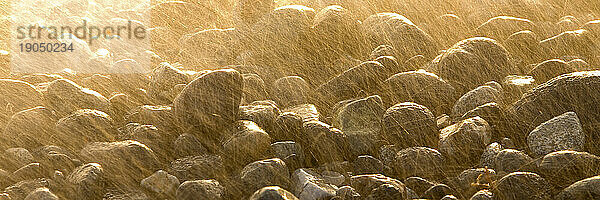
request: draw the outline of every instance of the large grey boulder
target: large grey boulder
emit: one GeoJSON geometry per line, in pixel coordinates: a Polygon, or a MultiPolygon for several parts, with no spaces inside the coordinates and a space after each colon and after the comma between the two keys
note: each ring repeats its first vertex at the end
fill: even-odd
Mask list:
{"type": "Polygon", "coordinates": [[[573,112],[568,112],[555,117],[541,124],[530,133],[527,138],[527,142],[530,150],[535,157],[540,157],[552,152],[563,150],[570,150],[581,151],[585,149],[585,135],[577,114],[573,112]]]}

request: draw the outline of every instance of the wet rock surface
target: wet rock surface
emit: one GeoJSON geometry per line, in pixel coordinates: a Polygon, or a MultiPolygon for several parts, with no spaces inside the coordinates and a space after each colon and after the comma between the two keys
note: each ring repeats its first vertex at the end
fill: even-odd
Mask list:
{"type": "Polygon", "coordinates": [[[531,132],[528,137],[528,145],[532,153],[537,156],[542,156],[556,151],[565,150],[584,150],[585,136],[579,120],[575,112],[568,112],[543,123],[531,132]]]}
{"type": "Polygon", "coordinates": [[[479,159],[473,156],[480,156],[484,151],[487,145],[491,140],[489,124],[486,121],[479,117],[473,117],[475,118],[470,118],[448,127],[441,130],[440,142],[439,143],[440,153],[455,166],[468,167],[474,166],[479,159]]]}
{"type": "Polygon", "coordinates": [[[549,199],[551,195],[550,194],[550,185],[545,179],[534,173],[526,172],[516,172],[508,174],[499,180],[496,186],[492,191],[495,198],[504,199],[549,199]]]}
{"type": "Polygon", "coordinates": [[[336,195],[336,186],[327,183],[322,175],[318,173],[311,169],[297,169],[292,175],[292,181],[294,185],[294,193],[298,198],[305,199],[313,199],[330,198],[336,195]]]}
{"type": "Polygon", "coordinates": [[[194,199],[198,198],[209,199],[222,199],[224,195],[224,190],[223,186],[221,186],[219,182],[211,179],[212,180],[205,180],[189,181],[183,182],[177,189],[176,199],[194,199]]]}
{"type": "Polygon", "coordinates": [[[538,166],[540,173],[544,175],[549,182],[559,188],[563,188],[579,180],[585,179],[593,176],[600,171],[600,157],[585,152],[567,151],[558,151],[546,155],[541,161],[538,166]]]}
{"type": "Polygon", "coordinates": [[[44,97],[46,106],[53,109],[62,115],[67,115],[74,111],[81,109],[93,109],[103,111],[108,111],[109,103],[108,99],[97,92],[83,87],[68,79],[59,79],[52,82],[48,85],[47,90],[44,97]]]}
{"type": "Polygon", "coordinates": [[[299,199],[296,197],[290,192],[278,186],[268,186],[270,187],[265,187],[261,189],[256,191],[249,199],[252,200],[273,199],[295,200],[299,199]]]}
{"type": "Polygon", "coordinates": [[[0,13],[0,48],[0,199],[252,199],[348,200],[435,199],[513,200],[528,199],[597,199],[600,195],[600,71],[591,71],[599,68],[600,5],[596,1],[572,0],[567,2],[556,0],[535,1],[519,0],[417,1],[355,0],[343,1],[293,0],[153,1],[140,4],[122,2],[111,5],[95,0],[84,3],[69,0],[63,5],[54,5],[51,12],[43,12],[37,7],[26,8],[33,13],[48,13],[30,21],[73,25],[83,19],[104,24],[125,20],[144,27],[151,39],[149,48],[121,37],[118,48],[109,46],[113,41],[97,38],[93,43],[74,39],[80,53],[75,56],[47,55],[48,62],[61,63],[61,70],[41,73],[12,72],[11,67],[35,68],[43,63],[37,59],[28,66],[10,66],[26,58],[10,49],[7,24],[16,23],[5,8],[0,13]],[[75,68],[80,65],[102,68],[150,67],[147,72],[93,73],[75,68]]]}
{"type": "Polygon", "coordinates": [[[599,194],[600,194],[600,191],[598,191],[598,184],[599,184],[598,180],[599,176],[594,176],[596,177],[593,177],[581,180],[571,185],[558,194],[556,198],[561,200],[566,199],[586,199],[593,198],[599,194]]]}
{"type": "Polygon", "coordinates": [[[205,74],[190,82],[175,99],[173,104],[174,116],[187,126],[200,126],[208,131],[214,131],[223,130],[223,128],[235,121],[241,100],[243,84],[243,79],[240,73],[234,70],[222,70],[215,71],[205,74]],[[212,88],[209,90],[206,88],[212,88]]]}
{"type": "Polygon", "coordinates": [[[525,141],[526,132],[530,132],[542,123],[567,112],[575,112],[580,121],[585,134],[587,143],[585,145],[586,149],[592,153],[597,153],[598,149],[594,145],[598,136],[593,133],[593,125],[597,118],[594,111],[595,107],[583,106],[586,105],[593,105],[595,101],[594,98],[589,98],[595,95],[596,80],[598,75],[598,72],[578,72],[563,75],[538,86],[526,94],[519,100],[513,104],[509,110],[510,115],[514,122],[518,124],[518,129],[523,133],[518,137],[514,137],[515,142],[518,143],[525,141]],[[546,110],[543,112],[538,112],[541,110],[546,110]]]}
{"type": "Polygon", "coordinates": [[[426,178],[431,179],[437,179],[441,178],[443,171],[445,161],[443,156],[437,150],[425,147],[412,147],[406,149],[400,150],[396,155],[394,168],[398,176],[398,177],[405,178],[414,176],[426,178]]]}
{"type": "Polygon", "coordinates": [[[241,172],[240,177],[246,186],[250,191],[255,191],[261,188],[274,185],[283,187],[288,189],[289,185],[289,171],[286,165],[281,159],[276,158],[274,159],[270,159],[258,161],[249,164],[244,167],[241,172]]]}
{"type": "Polygon", "coordinates": [[[424,71],[410,71],[393,75],[383,82],[382,89],[382,97],[387,106],[389,107],[402,102],[413,102],[425,106],[437,115],[448,112],[450,106],[454,104],[458,97],[455,92],[455,88],[444,79],[440,78],[438,75],[424,71]]]}
{"type": "Polygon", "coordinates": [[[383,137],[389,142],[399,147],[408,148],[406,147],[425,146],[434,148],[438,146],[439,138],[439,131],[434,116],[427,107],[411,102],[407,102],[394,105],[387,110],[383,116],[383,137]]]}
{"type": "Polygon", "coordinates": [[[476,37],[460,41],[453,46],[444,53],[440,55],[428,66],[428,70],[430,70],[449,82],[454,87],[462,93],[474,88],[489,81],[500,81],[512,71],[514,67],[509,60],[510,55],[506,49],[499,43],[493,39],[482,37],[476,37]],[[487,73],[477,73],[484,70],[487,73]]]}

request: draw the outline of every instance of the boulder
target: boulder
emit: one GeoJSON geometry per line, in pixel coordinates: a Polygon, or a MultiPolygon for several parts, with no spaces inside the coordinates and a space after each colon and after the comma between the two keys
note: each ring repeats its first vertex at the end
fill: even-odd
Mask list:
{"type": "Polygon", "coordinates": [[[596,176],[589,178],[578,181],[566,188],[555,197],[558,200],[579,200],[592,199],[600,195],[600,176],[596,176]]]}
{"type": "Polygon", "coordinates": [[[469,168],[476,165],[479,160],[479,158],[484,151],[486,147],[490,142],[491,138],[491,130],[489,125],[486,121],[479,117],[472,118],[466,119],[441,130],[441,133],[439,145],[440,152],[451,165],[456,164],[456,166],[469,168]]]}
{"type": "Polygon", "coordinates": [[[231,69],[227,69],[209,72],[203,75],[190,82],[175,99],[173,103],[173,112],[175,117],[185,126],[197,126],[210,132],[218,131],[235,125],[243,91],[243,79],[240,73],[231,69]]]}
{"type": "Polygon", "coordinates": [[[2,97],[0,99],[0,105],[3,109],[0,109],[0,115],[3,119],[7,119],[13,114],[20,111],[42,105],[44,97],[43,99],[42,93],[36,90],[34,86],[26,82],[17,80],[7,79],[0,79],[0,93],[2,97]]]}
{"type": "Polygon", "coordinates": [[[449,194],[451,195],[442,196],[444,197],[440,199],[442,200],[458,200],[458,198],[453,195],[449,194]]]}
{"type": "Polygon", "coordinates": [[[183,157],[190,156],[194,156],[206,154],[208,153],[208,150],[205,148],[200,140],[194,136],[190,134],[181,134],[174,142],[173,147],[175,148],[175,152],[178,156],[183,157]]]}
{"type": "Polygon", "coordinates": [[[436,117],[436,124],[438,129],[442,129],[451,125],[452,125],[452,121],[451,117],[446,114],[442,114],[442,115],[436,117]]]}
{"type": "Polygon", "coordinates": [[[172,162],[167,172],[175,176],[182,182],[189,181],[206,179],[210,179],[223,180],[225,176],[225,168],[221,157],[216,155],[206,154],[207,155],[194,156],[190,156],[178,159],[172,162]]]}
{"type": "Polygon", "coordinates": [[[597,43],[595,41],[594,34],[587,30],[583,29],[577,30],[572,30],[564,32],[544,40],[540,41],[540,45],[544,54],[545,54],[547,59],[564,56],[576,56],[584,58],[587,60],[591,60],[595,58],[595,53],[598,49],[597,43]]]}
{"type": "Polygon", "coordinates": [[[41,166],[44,166],[45,170],[51,172],[55,170],[60,171],[64,173],[69,173],[73,171],[77,166],[81,165],[81,161],[79,160],[77,156],[63,149],[59,148],[55,146],[44,146],[33,151],[33,154],[36,161],[40,163],[41,166]]]}
{"type": "Polygon", "coordinates": [[[310,86],[302,77],[296,76],[286,76],[288,77],[283,77],[275,81],[273,85],[273,92],[272,94],[273,98],[277,104],[282,106],[282,108],[286,108],[308,103],[309,97],[312,96],[312,90],[310,86]]]}
{"type": "Polygon", "coordinates": [[[72,150],[77,150],[82,148],[87,144],[93,142],[104,142],[111,141],[117,138],[117,130],[114,126],[114,120],[107,114],[99,110],[81,109],[83,110],[78,110],[56,122],[57,135],[51,137],[56,141],[57,145],[68,147],[72,150]],[[79,138],[76,140],[72,140],[75,138],[79,138]]]}
{"type": "Polygon", "coordinates": [[[242,74],[243,80],[244,80],[244,84],[242,100],[242,104],[249,104],[255,101],[260,101],[269,99],[269,95],[267,92],[266,88],[265,83],[261,77],[259,75],[255,74],[242,74]]]}
{"type": "Polygon", "coordinates": [[[593,20],[586,23],[581,28],[589,31],[593,33],[593,34],[596,38],[600,38],[600,20],[593,20]]]}
{"type": "Polygon", "coordinates": [[[177,120],[174,116],[173,110],[171,106],[159,105],[141,105],[128,111],[128,113],[125,117],[127,122],[133,122],[141,124],[146,124],[153,125],[162,130],[169,131],[175,131],[179,130],[180,126],[177,122],[177,120]]]}
{"type": "Polygon", "coordinates": [[[375,60],[374,61],[378,62],[384,66],[386,72],[386,76],[389,77],[395,75],[395,74],[419,69],[416,67],[420,65],[417,65],[419,64],[413,65],[413,61],[418,62],[417,60],[409,60],[404,63],[398,63],[397,59],[395,57],[391,56],[382,56],[375,58],[375,60]]]}
{"type": "Polygon", "coordinates": [[[585,147],[590,153],[595,154],[600,152],[600,150],[597,146],[600,135],[594,134],[596,129],[595,127],[600,117],[594,106],[588,106],[599,104],[595,97],[600,95],[600,72],[578,72],[562,75],[536,87],[523,95],[521,99],[514,103],[508,110],[510,122],[517,126],[515,137],[511,138],[516,144],[525,144],[526,136],[539,125],[549,120],[566,112],[575,112],[581,123],[585,137],[585,147]]]}
{"type": "Polygon", "coordinates": [[[489,144],[481,155],[481,158],[479,162],[478,167],[482,167],[495,168],[495,159],[498,154],[499,153],[506,148],[499,144],[501,143],[496,142],[489,144]]]}
{"type": "Polygon", "coordinates": [[[310,169],[301,168],[296,170],[292,175],[292,181],[294,190],[294,194],[300,199],[314,200],[321,199],[333,198],[336,194],[337,187],[326,183],[322,176],[314,171],[310,169]]]}
{"type": "Polygon", "coordinates": [[[560,75],[574,72],[578,71],[566,62],[562,60],[558,59],[550,59],[552,60],[547,60],[538,64],[532,69],[528,73],[528,75],[533,76],[536,82],[540,84],[546,82],[551,79],[560,75]]]}
{"type": "Polygon", "coordinates": [[[90,90],[96,91],[106,98],[110,97],[113,92],[116,92],[115,88],[112,81],[111,77],[99,74],[92,74],[94,75],[81,79],[80,83],[82,87],[92,89],[90,90]]]}
{"type": "Polygon", "coordinates": [[[8,170],[13,171],[23,166],[27,165],[31,163],[34,163],[34,157],[27,149],[21,148],[10,148],[5,150],[3,156],[6,161],[5,162],[2,167],[3,169],[7,169],[8,170]]]}
{"type": "Polygon", "coordinates": [[[107,186],[105,170],[100,164],[96,163],[87,163],[89,164],[82,165],[76,168],[72,173],[67,176],[67,182],[73,185],[73,193],[69,195],[75,199],[92,199],[101,198],[103,194],[103,189],[107,186]]]}
{"type": "Polygon", "coordinates": [[[336,192],[336,196],[335,198],[347,200],[357,200],[361,199],[361,198],[360,194],[357,193],[355,189],[349,186],[342,186],[344,187],[340,187],[336,192]]]}
{"type": "MultiPolygon", "coordinates": [[[[311,29],[315,15],[315,10],[311,8],[301,5],[286,5],[272,10],[251,27],[243,42],[249,43],[244,47],[253,52],[253,59],[248,63],[257,66],[267,66],[282,74],[297,74],[302,73],[305,69],[307,63],[306,56],[306,45],[310,45],[314,34],[311,29]]],[[[265,79],[270,79],[260,74],[258,74],[265,79]]]]}
{"type": "Polygon", "coordinates": [[[397,55],[392,55],[402,61],[403,61],[416,55],[423,55],[428,58],[433,58],[437,52],[438,48],[432,37],[430,36],[407,18],[396,13],[378,13],[368,17],[368,18],[363,21],[362,28],[366,33],[367,39],[372,48],[382,44],[388,44],[395,47],[397,55]]]}
{"type": "Polygon", "coordinates": [[[224,198],[224,193],[225,189],[218,181],[211,179],[207,180],[184,181],[177,189],[176,194],[176,199],[181,200],[206,199],[212,199],[219,200],[224,198]]]}
{"type": "Polygon", "coordinates": [[[62,79],[63,78],[61,75],[55,74],[35,73],[33,74],[27,74],[20,77],[19,80],[29,83],[33,85],[36,85],[44,83],[48,83],[58,79],[62,79]]]}
{"type": "Polygon", "coordinates": [[[401,102],[414,102],[424,106],[431,110],[436,116],[450,112],[450,109],[458,97],[454,87],[450,85],[447,81],[439,77],[435,74],[420,70],[418,71],[412,71],[395,74],[383,82],[380,93],[386,107],[389,107],[401,102]]]}
{"type": "Polygon", "coordinates": [[[477,36],[482,36],[489,37],[495,39],[499,41],[503,41],[508,38],[512,34],[520,31],[531,30],[535,30],[535,24],[531,21],[527,19],[508,16],[498,16],[490,19],[486,22],[477,27],[475,31],[480,35],[477,36]]]}
{"type": "Polygon", "coordinates": [[[407,188],[409,188],[418,196],[422,196],[426,190],[427,191],[430,188],[434,186],[435,184],[431,182],[430,181],[420,177],[409,177],[405,179],[404,182],[405,183],[407,188]]]}
{"type": "Polygon", "coordinates": [[[368,174],[383,174],[384,172],[384,165],[380,160],[369,155],[362,155],[355,159],[352,163],[353,169],[353,174],[357,175],[368,174]]]}
{"type": "Polygon", "coordinates": [[[245,166],[242,170],[240,175],[241,179],[244,184],[245,188],[249,191],[255,191],[268,186],[279,186],[284,188],[288,188],[290,183],[290,175],[288,169],[286,165],[282,160],[278,158],[256,161],[245,166]]]}
{"type": "Polygon", "coordinates": [[[505,176],[498,181],[495,186],[492,190],[495,199],[502,200],[532,199],[533,200],[546,200],[551,198],[550,191],[550,185],[545,179],[534,173],[528,172],[514,172],[505,176]]]}
{"type": "Polygon", "coordinates": [[[246,26],[251,25],[255,23],[260,20],[263,16],[269,13],[274,8],[275,4],[273,0],[250,1],[248,0],[240,0],[235,4],[233,15],[234,19],[234,23],[238,26],[246,26]]]}
{"type": "Polygon", "coordinates": [[[237,166],[243,166],[253,161],[264,158],[270,147],[271,141],[272,140],[270,136],[254,122],[242,120],[237,122],[238,126],[236,131],[223,145],[224,156],[225,154],[228,161],[237,166]]]}
{"type": "Polygon", "coordinates": [[[38,179],[27,180],[18,182],[4,189],[4,193],[8,195],[10,199],[25,199],[27,195],[34,191],[38,188],[50,188],[52,180],[44,178],[36,178],[38,179]]]}
{"type": "Polygon", "coordinates": [[[303,149],[300,144],[292,141],[285,141],[283,142],[276,142],[271,145],[271,151],[273,155],[277,158],[281,159],[291,171],[304,166],[306,162],[305,158],[305,154],[303,149]]]}
{"type": "Polygon", "coordinates": [[[369,57],[371,61],[380,57],[387,56],[394,57],[395,59],[395,55],[398,55],[395,48],[392,46],[384,44],[382,44],[372,49],[369,57]]]}
{"type": "Polygon", "coordinates": [[[401,199],[406,198],[407,195],[406,188],[400,188],[394,185],[390,184],[383,184],[376,187],[378,188],[373,189],[367,198],[369,200],[388,200],[401,199]]]}
{"type": "Polygon", "coordinates": [[[131,98],[131,96],[123,93],[116,93],[110,97],[109,100],[111,108],[112,114],[112,116],[116,122],[120,124],[124,123],[126,117],[129,111],[133,110],[139,104],[138,102],[134,102],[131,98]]]}
{"type": "Polygon", "coordinates": [[[386,172],[390,172],[392,170],[391,167],[395,165],[395,161],[396,157],[398,151],[403,150],[399,147],[394,145],[384,145],[379,148],[378,154],[377,154],[379,159],[384,165],[386,172]]]}
{"type": "Polygon", "coordinates": [[[481,190],[477,192],[469,199],[472,200],[492,200],[493,198],[493,194],[488,190],[481,190]]]}
{"type": "Polygon", "coordinates": [[[25,200],[56,200],[60,199],[47,188],[38,188],[32,192],[25,197],[25,200]]]}
{"type": "Polygon", "coordinates": [[[503,88],[505,92],[504,91],[504,96],[505,102],[515,102],[521,98],[523,94],[527,93],[528,92],[536,86],[535,79],[531,76],[524,76],[510,75],[506,77],[505,78],[503,83],[502,81],[503,88]]]}
{"type": "Polygon", "coordinates": [[[173,146],[166,141],[171,141],[176,138],[167,132],[160,130],[156,127],[152,125],[142,125],[134,123],[130,123],[124,127],[119,129],[120,133],[117,139],[120,140],[134,140],[139,142],[145,145],[149,148],[152,149],[159,159],[171,159],[173,146]]]}
{"type": "Polygon", "coordinates": [[[538,166],[541,175],[542,175],[553,185],[559,188],[564,188],[580,180],[591,177],[600,173],[600,157],[586,152],[568,151],[557,151],[544,156],[538,166]]]}
{"type": "Polygon", "coordinates": [[[581,151],[585,149],[586,138],[582,128],[577,114],[573,112],[568,112],[555,117],[541,124],[528,135],[527,142],[530,150],[535,157],[541,157],[549,153],[562,150],[570,150],[581,151]]]}
{"type": "Polygon", "coordinates": [[[314,104],[302,104],[300,105],[294,106],[283,110],[283,113],[293,113],[299,116],[302,120],[302,122],[319,121],[321,115],[314,104]]]}
{"type": "Polygon", "coordinates": [[[567,62],[567,63],[570,67],[571,68],[576,70],[574,71],[591,71],[595,69],[589,63],[582,59],[574,59],[572,60],[567,62]]]}
{"type": "Polygon", "coordinates": [[[268,200],[272,199],[285,200],[297,200],[299,199],[290,192],[278,186],[267,186],[267,187],[260,188],[262,189],[256,191],[249,199],[250,200],[268,200]]]}
{"type": "MultiPolygon", "coordinates": [[[[456,5],[458,12],[465,17],[467,23],[472,23],[476,26],[484,22],[493,17],[500,16],[520,16],[526,19],[530,19],[533,21],[537,21],[550,18],[559,18],[556,14],[555,8],[547,3],[541,2],[503,0],[497,1],[483,0],[485,1],[469,1],[468,4],[462,4],[456,5]],[[474,9],[480,9],[480,12],[474,12],[474,9]]],[[[507,30],[510,27],[506,27],[507,30]]]]}
{"type": "Polygon", "coordinates": [[[458,99],[453,108],[451,116],[455,118],[462,116],[471,110],[475,109],[480,106],[488,103],[497,102],[501,102],[501,92],[494,88],[489,86],[480,86],[468,92],[458,99]]]}
{"type": "Polygon", "coordinates": [[[395,165],[393,166],[399,178],[403,179],[414,176],[421,177],[429,179],[438,180],[442,179],[444,173],[443,171],[445,163],[445,159],[437,150],[425,147],[412,147],[410,148],[404,149],[398,152],[395,159],[395,165]]]}
{"type": "Polygon", "coordinates": [[[170,104],[174,100],[174,96],[170,96],[171,92],[177,84],[188,84],[188,78],[186,74],[181,70],[176,68],[167,62],[163,62],[156,68],[151,72],[147,91],[149,96],[151,97],[156,104],[165,105],[170,104]]]}
{"type": "Polygon", "coordinates": [[[490,102],[492,103],[487,103],[479,106],[469,111],[463,115],[460,119],[466,119],[478,116],[480,117],[490,124],[490,126],[492,129],[492,140],[498,140],[504,137],[511,137],[513,133],[512,134],[512,129],[507,122],[506,115],[504,111],[498,103],[490,102]]]}
{"type": "Polygon", "coordinates": [[[455,190],[447,185],[443,184],[437,184],[433,186],[426,191],[425,190],[424,194],[421,196],[427,199],[441,199],[448,195],[451,195],[456,192],[455,190]]]}
{"type": "Polygon", "coordinates": [[[541,61],[543,56],[540,55],[541,49],[539,42],[538,35],[530,30],[525,30],[517,32],[511,34],[503,43],[507,50],[519,65],[518,65],[522,73],[527,73],[530,69],[527,65],[541,61]]]}
{"type": "MultiPolygon", "coordinates": [[[[329,61],[338,56],[343,56],[348,55],[357,57],[363,55],[365,48],[363,44],[365,43],[364,39],[365,35],[361,30],[360,23],[356,14],[349,10],[339,5],[331,5],[322,9],[316,14],[311,29],[316,32],[316,37],[320,39],[317,45],[319,47],[317,51],[319,56],[325,61],[329,61]]],[[[321,70],[315,70],[315,75],[323,71],[321,70]]]]}
{"type": "Polygon", "coordinates": [[[95,142],[89,144],[81,150],[81,157],[87,162],[95,162],[100,164],[106,171],[109,179],[116,180],[121,183],[128,184],[129,182],[136,181],[132,184],[138,185],[141,180],[156,171],[159,166],[159,163],[156,156],[152,150],[145,145],[133,140],[125,140],[127,141],[109,142],[95,142]]]}
{"type": "Polygon", "coordinates": [[[346,133],[353,133],[358,132],[366,134],[375,134],[381,130],[381,118],[385,112],[381,98],[377,95],[376,95],[352,101],[340,106],[333,120],[334,121],[333,125],[346,133]]]}
{"type": "Polygon", "coordinates": [[[258,126],[270,133],[274,132],[276,118],[280,115],[280,111],[276,104],[272,101],[255,101],[248,105],[240,106],[239,120],[247,120],[255,122],[258,126]]]}
{"type": "Polygon", "coordinates": [[[46,169],[41,166],[40,167],[40,163],[30,163],[24,166],[23,166],[12,173],[9,177],[12,180],[16,182],[27,180],[31,180],[33,179],[46,177],[49,173],[46,169]]]}
{"type": "Polygon", "coordinates": [[[406,191],[406,187],[403,183],[398,180],[379,174],[372,174],[368,175],[364,175],[352,176],[350,179],[350,186],[356,189],[357,192],[362,196],[369,196],[373,190],[377,188],[381,185],[388,184],[393,186],[399,189],[399,192],[403,195],[400,195],[401,199],[406,199],[407,197],[406,191]]]}
{"type": "Polygon", "coordinates": [[[571,30],[575,30],[579,28],[580,24],[579,20],[576,17],[568,15],[568,16],[561,17],[557,23],[555,24],[560,27],[559,28],[560,32],[568,31],[571,30]]]}
{"type": "Polygon", "coordinates": [[[303,124],[303,132],[306,137],[299,141],[302,145],[306,147],[307,152],[311,152],[317,163],[322,164],[333,162],[340,162],[346,160],[346,157],[349,157],[348,151],[350,147],[349,139],[347,135],[338,129],[319,121],[312,121],[303,124]]]}
{"type": "Polygon", "coordinates": [[[303,123],[303,119],[302,116],[294,112],[283,112],[276,118],[275,123],[275,127],[273,132],[269,133],[272,138],[276,141],[300,141],[303,129],[302,127],[303,123]]]}
{"type": "Polygon", "coordinates": [[[166,172],[162,170],[159,170],[150,176],[144,179],[140,183],[140,185],[147,190],[151,191],[160,196],[165,196],[170,197],[175,196],[176,191],[180,184],[179,180],[175,176],[171,175],[166,172]]]}
{"type": "Polygon", "coordinates": [[[383,126],[382,137],[386,139],[389,142],[401,148],[405,148],[419,146],[424,146],[434,148],[438,147],[439,135],[440,133],[437,127],[436,119],[432,112],[427,107],[411,102],[406,102],[397,104],[387,109],[383,115],[383,126]]]}
{"type": "MultiPolygon", "coordinates": [[[[426,32],[430,34],[438,43],[442,49],[446,49],[450,47],[458,41],[465,38],[470,27],[468,27],[468,23],[464,17],[457,14],[453,14],[445,13],[434,18],[430,23],[425,26],[426,32]],[[453,27],[453,31],[439,31],[446,27],[453,27]]],[[[443,7],[443,4],[438,5],[443,7]]],[[[450,3],[449,1],[444,3],[450,3]]]]}
{"type": "MultiPolygon", "coordinates": [[[[333,171],[329,171],[325,170],[321,172],[321,174],[325,182],[325,183],[338,187],[340,187],[347,184],[347,178],[345,178],[349,175],[346,173],[339,172],[339,170],[333,171]]],[[[319,170],[323,170],[323,168],[319,168],[319,170]]]]}
{"type": "Polygon", "coordinates": [[[108,192],[104,195],[107,200],[113,200],[132,199],[139,199],[143,200],[150,199],[150,197],[141,191],[139,190],[129,190],[123,191],[113,190],[109,190],[109,192],[108,192]]]}
{"type": "Polygon", "coordinates": [[[520,151],[512,149],[505,149],[496,154],[495,160],[494,169],[499,172],[503,172],[510,173],[518,171],[522,171],[525,169],[522,169],[524,166],[534,161],[533,159],[526,154],[520,151]]]}
{"type": "Polygon", "coordinates": [[[363,93],[371,93],[378,89],[383,81],[388,78],[386,74],[385,68],[381,63],[373,61],[368,61],[360,64],[347,70],[323,84],[316,89],[316,94],[319,106],[325,111],[329,111],[331,107],[338,102],[359,97],[361,97],[363,93]]]}
{"type": "Polygon", "coordinates": [[[50,83],[47,88],[47,91],[44,96],[45,102],[45,106],[56,111],[59,116],[64,116],[81,109],[92,109],[107,112],[109,111],[110,103],[106,97],[97,92],[78,85],[72,81],[65,79],[59,79],[50,83]]]}
{"type": "Polygon", "coordinates": [[[509,59],[510,57],[508,51],[500,44],[495,40],[489,38],[479,37],[475,37],[460,41],[433,60],[426,69],[438,75],[449,83],[461,94],[473,89],[489,81],[495,81],[500,82],[508,75],[514,72],[514,68],[509,59]],[[478,73],[484,71],[487,73],[478,73]]]}

